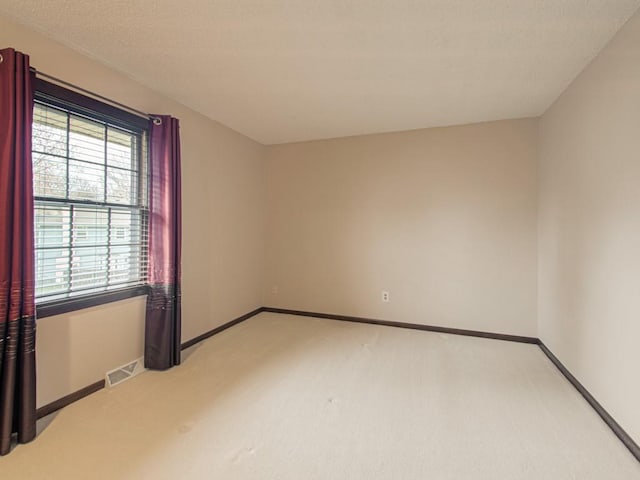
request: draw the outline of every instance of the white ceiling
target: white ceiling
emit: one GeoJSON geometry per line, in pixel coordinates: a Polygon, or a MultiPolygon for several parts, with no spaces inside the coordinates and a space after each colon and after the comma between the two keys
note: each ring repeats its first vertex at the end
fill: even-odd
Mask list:
{"type": "Polygon", "coordinates": [[[640,5],[640,0],[145,0],[113,0],[101,2],[82,0],[0,0],[0,12],[61,42],[85,52],[146,85],[262,143],[269,144],[541,115],[640,5]]]}

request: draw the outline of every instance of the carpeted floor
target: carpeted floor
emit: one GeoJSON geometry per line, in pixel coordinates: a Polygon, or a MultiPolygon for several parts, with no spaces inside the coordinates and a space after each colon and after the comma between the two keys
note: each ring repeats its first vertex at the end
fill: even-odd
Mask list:
{"type": "Polygon", "coordinates": [[[147,372],[118,386],[93,395],[61,411],[31,444],[19,446],[8,456],[0,459],[0,479],[69,479],[378,480],[589,479],[624,480],[640,479],[640,465],[536,346],[362,324],[263,313],[192,348],[181,366],[166,372],[147,372]]]}

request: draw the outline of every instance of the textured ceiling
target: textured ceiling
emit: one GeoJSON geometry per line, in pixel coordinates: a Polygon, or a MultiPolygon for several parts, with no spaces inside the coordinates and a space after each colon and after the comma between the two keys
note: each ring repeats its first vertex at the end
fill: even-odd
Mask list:
{"type": "Polygon", "coordinates": [[[640,0],[222,0],[112,0],[105,2],[81,0],[0,0],[0,12],[19,22],[32,27],[65,44],[85,52],[146,85],[264,144],[269,144],[541,115],[640,5],[640,0]]]}

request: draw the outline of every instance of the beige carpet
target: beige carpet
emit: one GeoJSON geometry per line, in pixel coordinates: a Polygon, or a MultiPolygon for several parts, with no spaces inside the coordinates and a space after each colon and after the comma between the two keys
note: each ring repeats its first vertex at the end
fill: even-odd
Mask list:
{"type": "Polygon", "coordinates": [[[181,366],[165,373],[147,372],[112,389],[101,391],[61,411],[32,444],[17,447],[11,455],[0,459],[0,479],[189,479],[332,480],[533,479],[537,480],[640,479],[640,465],[536,346],[386,327],[263,313],[202,343],[191,352],[181,366]]]}

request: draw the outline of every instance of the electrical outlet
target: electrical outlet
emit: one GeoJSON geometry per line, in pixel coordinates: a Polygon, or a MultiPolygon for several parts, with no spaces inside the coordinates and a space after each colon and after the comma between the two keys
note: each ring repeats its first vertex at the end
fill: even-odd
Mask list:
{"type": "Polygon", "coordinates": [[[279,291],[279,287],[277,285],[273,285],[271,291],[273,295],[277,295],[279,291]]]}
{"type": "Polygon", "coordinates": [[[382,299],[383,300],[381,301],[386,303],[390,301],[390,296],[388,291],[382,291],[382,296],[381,294],[382,299]]]}

